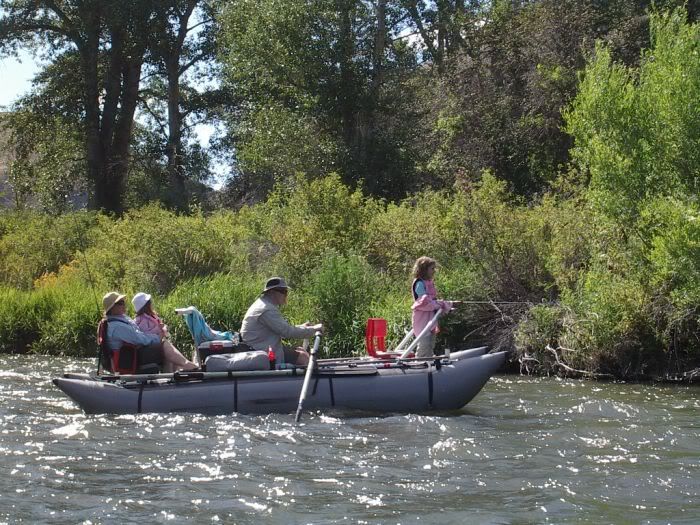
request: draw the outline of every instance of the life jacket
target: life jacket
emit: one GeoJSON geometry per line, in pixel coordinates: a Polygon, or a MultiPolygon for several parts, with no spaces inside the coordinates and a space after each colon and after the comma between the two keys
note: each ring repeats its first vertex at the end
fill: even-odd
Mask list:
{"type": "Polygon", "coordinates": [[[437,292],[433,280],[426,280],[417,278],[413,280],[412,289],[412,293],[414,301],[419,299],[416,289],[418,283],[422,281],[425,286],[427,295],[434,300],[437,298],[437,292]]]}

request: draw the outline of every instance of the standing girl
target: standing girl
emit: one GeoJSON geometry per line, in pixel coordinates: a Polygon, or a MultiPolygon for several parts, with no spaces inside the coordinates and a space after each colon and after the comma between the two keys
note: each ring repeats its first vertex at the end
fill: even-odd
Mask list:
{"type": "Polygon", "coordinates": [[[159,317],[153,307],[151,296],[146,293],[140,292],[133,297],[132,302],[137,315],[134,320],[142,332],[149,334],[155,334],[161,337],[164,360],[163,366],[164,372],[168,373],[178,371],[189,371],[196,370],[197,366],[192,362],[185,358],[179,350],[170,342],[167,327],[159,317]]]}
{"type": "MultiPolygon", "coordinates": [[[[451,311],[454,302],[437,299],[437,292],[433,280],[437,263],[434,259],[427,257],[420,257],[415,262],[413,269],[413,276],[412,293],[414,301],[411,307],[412,311],[412,325],[414,336],[418,336],[427,325],[438,310],[451,311]]],[[[439,329],[437,322],[430,332],[424,335],[418,342],[416,352],[416,357],[430,357],[434,355],[434,349],[436,338],[439,329]]]]}

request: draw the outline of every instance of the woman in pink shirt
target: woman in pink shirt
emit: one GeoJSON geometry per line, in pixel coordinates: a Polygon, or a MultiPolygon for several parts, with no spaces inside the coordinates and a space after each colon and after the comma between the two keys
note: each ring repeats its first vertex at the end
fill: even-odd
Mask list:
{"type": "MultiPolygon", "coordinates": [[[[418,336],[430,321],[436,312],[440,310],[447,312],[453,308],[453,301],[437,300],[437,292],[433,280],[437,263],[434,259],[427,257],[421,257],[416,260],[413,269],[413,276],[412,293],[414,301],[411,307],[412,311],[412,325],[414,336],[418,336]]],[[[430,357],[434,355],[434,349],[436,338],[439,329],[437,322],[430,332],[424,335],[418,342],[416,350],[416,357],[430,357]]]]}
{"type": "Polygon", "coordinates": [[[154,309],[150,294],[139,292],[132,298],[132,303],[137,314],[134,320],[142,332],[149,334],[154,334],[161,337],[164,359],[164,363],[163,368],[166,373],[178,371],[192,371],[198,368],[194,363],[185,358],[179,350],[170,342],[167,327],[159,317],[154,309]]]}

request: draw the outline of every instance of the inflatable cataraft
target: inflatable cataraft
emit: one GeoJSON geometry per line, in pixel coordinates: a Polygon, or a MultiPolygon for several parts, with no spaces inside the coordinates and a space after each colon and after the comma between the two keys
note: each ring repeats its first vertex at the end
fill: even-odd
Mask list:
{"type": "MultiPolygon", "coordinates": [[[[373,359],[337,360],[320,360],[312,372],[309,389],[304,405],[307,410],[335,408],[385,412],[418,412],[441,411],[461,408],[474,398],[489,379],[504,364],[506,352],[487,354],[484,347],[453,353],[449,356],[423,360],[410,359],[378,360],[373,359]]],[[[233,413],[292,413],[296,408],[306,371],[303,367],[277,370],[205,372],[141,375],[108,375],[96,376],[68,374],[52,381],[87,413],[193,412],[211,414],[233,413]]]]}
{"type": "MultiPolygon", "coordinates": [[[[231,342],[208,342],[198,346],[203,371],[162,374],[155,373],[78,374],[68,373],[52,382],[87,413],[130,414],[152,412],[192,412],[208,414],[243,413],[251,414],[296,412],[299,418],[302,401],[305,410],[344,409],[379,412],[421,412],[456,410],[469,403],[504,363],[507,352],[486,353],[486,346],[428,358],[410,358],[422,333],[403,351],[411,335],[407,336],[393,352],[384,352],[374,344],[376,337],[368,331],[367,342],[368,357],[315,360],[321,334],[317,334],[308,367],[270,368],[265,352],[246,352],[230,353],[231,342]]],[[[437,320],[438,313],[424,332],[437,320]]]]}

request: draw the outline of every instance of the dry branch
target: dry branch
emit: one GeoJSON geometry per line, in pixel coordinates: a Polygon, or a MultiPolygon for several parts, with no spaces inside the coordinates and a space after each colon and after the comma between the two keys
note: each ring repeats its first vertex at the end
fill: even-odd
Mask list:
{"type": "Polygon", "coordinates": [[[546,345],[545,349],[549,352],[553,354],[557,365],[558,366],[569,374],[573,374],[578,376],[589,377],[599,379],[613,379],[614,377],[610,374],[605,374],[592,372],[584,370],[575,369],[565,364],[561,359],[557,351],[563,349],[561,346],[556,349],[552,348],[550,345],[546,345]]]}

